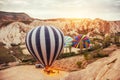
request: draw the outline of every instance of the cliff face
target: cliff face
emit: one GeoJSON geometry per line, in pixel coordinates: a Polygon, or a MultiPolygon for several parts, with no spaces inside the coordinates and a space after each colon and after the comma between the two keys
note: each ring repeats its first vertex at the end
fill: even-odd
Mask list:
{"type": "Polygon", "coordinates": [[[1,24],[0,22],[0,27],[3,26],[5,26],[13,22],[20,21],[18,22],[29,23],[34,20],[26,14],[24,13],[20,13],[6,12],[0,11],[0,20],[1,24]]]}

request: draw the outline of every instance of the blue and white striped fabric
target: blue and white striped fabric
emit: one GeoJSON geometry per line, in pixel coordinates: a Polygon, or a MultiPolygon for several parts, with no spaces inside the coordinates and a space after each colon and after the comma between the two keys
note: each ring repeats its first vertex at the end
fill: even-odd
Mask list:
{"type": "Polygon", "coordinates": [[[36,58],[40,63],[41,61],[41,65],[42,63],[44,67],[48,67],[51,66],[55,59],[58,57],[62,50],[63,49],[64,39],[62,31],[61,31],[58,29],[54,27],[48,26],[41,26],[37,27],[31,30],[27,33],[26,40],[26,45],[28,50],[34,58],[36,58]]]}

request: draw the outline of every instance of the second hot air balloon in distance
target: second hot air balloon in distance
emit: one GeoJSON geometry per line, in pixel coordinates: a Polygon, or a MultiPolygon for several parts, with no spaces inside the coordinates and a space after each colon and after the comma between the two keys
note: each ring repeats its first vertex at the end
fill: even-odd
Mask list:
{"type": "Polygon", "coordinates": [[[86,35],[80,34],[79,35],[74,37],[73,43],[73,47],[77,48],[81,47],[86,48],[90,47],[90,40],[86,35]]]}
{"type": "Polygon", "coordinates": [[[64,48],[66,48],[66,52],[67,52],[67,48],[69,48],[69,52],[71,53],[72,44],[73,38],[69,36],[64,36],[64,48]]]}

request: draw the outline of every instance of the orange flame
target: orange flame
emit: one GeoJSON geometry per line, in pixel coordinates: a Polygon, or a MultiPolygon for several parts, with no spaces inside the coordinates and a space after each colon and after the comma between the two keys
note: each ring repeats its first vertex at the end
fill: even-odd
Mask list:
{"type": "Polygon", "coordinates": [[[53,76],[59,74],[59,70],[58,69],[50,68],[52,67],[47,67],[43,70],[44,72],[44,73],[50,76],[53,76]]]}

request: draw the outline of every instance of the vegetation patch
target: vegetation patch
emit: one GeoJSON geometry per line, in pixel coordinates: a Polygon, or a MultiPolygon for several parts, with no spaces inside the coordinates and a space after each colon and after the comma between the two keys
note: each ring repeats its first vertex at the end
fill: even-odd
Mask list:
{"type": "Polygon", "coordinates": [[[19,46],[19,45],[12,46],[10,49],[6,49],[2,43],[0,43],[0,64],[12,62],[16,62],[16,61],[27,64],[32,64],[37,61],[30,55],[26,55],[22,53],[22,50],[19,46]]]}
{"type": "Polygon", "coordinates": [[[61,53],[58,58],[59,59],[70,57],[78,55],[79,54],[76,54],[73,52],[69,53],[61,53]]]}
{"type": "Polygon", "coordinates": [[[78,67],[79,68],[83,67],[80,65],[82,65],[82,61],[79,61],[76,63],[78,67]]]}
{"type": "Polygon", "coordinates": [[[10,50],[3,47],[4,46],[1,42],[0,44],[0,64],[11,62],[14,62],[15,61],[14,57],[10,54],[9,55],[10,50]]]}

